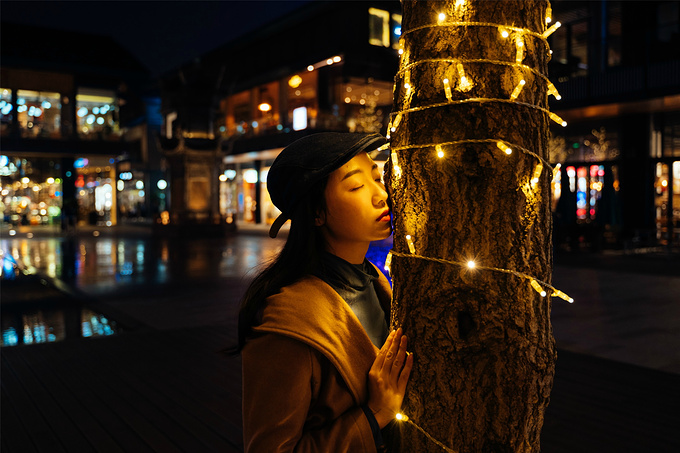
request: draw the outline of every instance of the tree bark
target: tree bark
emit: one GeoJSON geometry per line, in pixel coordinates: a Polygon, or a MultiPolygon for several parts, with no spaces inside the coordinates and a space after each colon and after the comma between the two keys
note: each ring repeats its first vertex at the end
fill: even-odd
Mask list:
{"type": "MultiPolygon", "coordinates": [[[[386,181],[394,213],[394,245],[391,269],[394,285],[392,326],[402,326],[409,338],[409,348],[415,353],[415,364],[403,408],[405,414],[432,437],[456,452],[531,452],[540,451],[540,433],[553,382],[556,355],[550,320],[551,296],[542,297],[523,276],[483,267],[517,271],[549,284],[552,274],[550,191],[551,170],[545,162],[537,182],[531,183],[538,164],[547,157],[549,115],[547,109],[547,81],[535,72],[547,76],[548,47],[544,38],[510,29],[508,38],[503,38],[498,27],[469,23],[499,24],[544,33],[547,0],[500,1],[479,0],[403,1],[403,52],[400,70],[395,79],[391,140],[392,155],[386,181]],[[497,100],[508,100],[521,79],[527,81],[514,103],[497,100]],[[517,35],[524,39],[522,66],[517,65],[517,35]],[[512,149],[510,156],[497,146],[499,139],[512,149]],[[461,80],[458,62],[462,67],[470,87],[461,80]],[[464,265],[471,259],[478,265],[474,270],[464,265]],[[447,97],[444,80],[448,79],[451,91],[447,97]],[[406,235],[412,236],[413,252],[409,248],[406,235]],[[436,262],[424,258],[438,258],[455,263],[436,262]]],[[[435,452],[444,450],[409,423],[400,423],[402,452],[435,452]]]]}

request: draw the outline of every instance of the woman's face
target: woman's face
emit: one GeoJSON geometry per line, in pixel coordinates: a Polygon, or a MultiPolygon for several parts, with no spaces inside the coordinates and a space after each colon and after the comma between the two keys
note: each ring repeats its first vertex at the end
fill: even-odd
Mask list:
{"type": "Polygon", "coordinates": [[[324,234],[332,252],[350,262],[356,261],[361,250],[365,249],[359,262],[362,261],[370,242],[385,239],[391,232],[390,215],[387,205],[387,194],[377,164],[364,151],[330,174],[325,192],[326,210],[317,221],[317,225],[322,226],[324,234]],[[353,254],[357,257],[351,260],[342,255],[353,254]]]}

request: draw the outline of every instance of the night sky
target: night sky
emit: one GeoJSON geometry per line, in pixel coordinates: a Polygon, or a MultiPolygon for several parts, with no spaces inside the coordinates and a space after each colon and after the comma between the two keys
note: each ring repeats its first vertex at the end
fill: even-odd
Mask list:
{"type": "Polygon", "coordinates": [[[109,36],[114,38],[148,67],[153,75],[158,75],[238,37],[249,31],[273,21],[302,6],[309,1],[146,1],[13,1],[1,0],[0,5],[0,18],[4,21],[109,36]]]}

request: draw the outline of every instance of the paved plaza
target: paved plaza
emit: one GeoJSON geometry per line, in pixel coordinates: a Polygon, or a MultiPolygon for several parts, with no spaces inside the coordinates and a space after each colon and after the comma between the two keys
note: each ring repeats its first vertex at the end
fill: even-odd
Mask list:
{"type": "MultiPolygon", "coordinates": [[[[284,240],[267,238],[262,229],[249,229],[227,238],[181,240],[153,238],[148,227],[81,230],[70,239],[50,230],[20,230],[12,237],[3,229],[0,241],[4,253],[18,256],[23,264],[38,269],[51,291],[59,290],[65,299],[83,301],[88,308],[111,319],[122,333],[102,338],[80,339],[30,346],[5,347],[2,351],[2,451],[241,451],[240,422],[240,361],[219,352],[234,339],[236,305],[253,272],[249,271],[275,254],[284,240]],[[76,253],[76,263],[64,262],[63,251],[76,253]]],[[[680,399],[680,259],[660,250],[642,254],[572,254],[555,256],[553,284],[576,299],[574,305],[554,299],[552,320],[559,353],[555,383],[541,441],[545,452],[680,451],[677,429],[680,423],[676,407],[680,399]]],[[[20,296],[7,285],[2,291],[3,310],[20,296]]]]}

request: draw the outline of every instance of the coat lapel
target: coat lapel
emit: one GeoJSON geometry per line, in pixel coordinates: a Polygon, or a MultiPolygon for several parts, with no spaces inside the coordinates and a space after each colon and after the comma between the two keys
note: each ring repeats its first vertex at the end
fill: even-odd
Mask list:
{"type": "MultiPolygon", "coordinates": [[[[320,352],[332,363],[344,380],[357,404],[363,404],[367,397],[366,385],[367,375],[378,351],[371,341],[354,313],[341,297],[328,285],[317,277],[309,276],[293,284],[283,288],[281,292],[269,297],[263,313],[262,323],[253,329],[258,332],[271,332],[294,338],[309,345],[320,352]]],[[[389,307],[391,292],[386,278],[381,274],[375,286],[381,305],[389,307]]]]}

